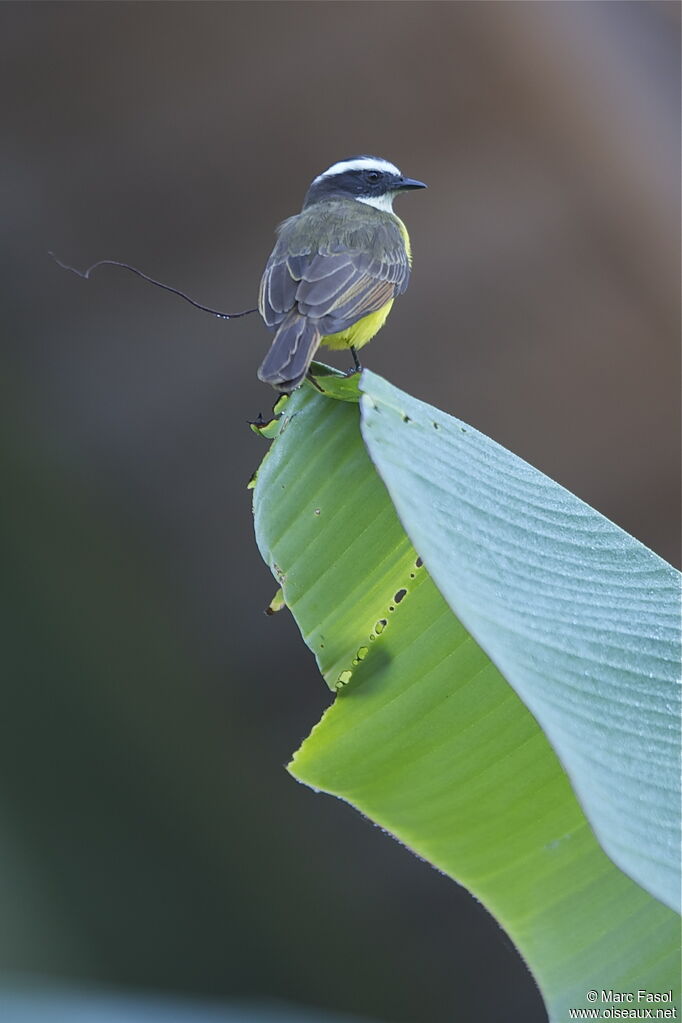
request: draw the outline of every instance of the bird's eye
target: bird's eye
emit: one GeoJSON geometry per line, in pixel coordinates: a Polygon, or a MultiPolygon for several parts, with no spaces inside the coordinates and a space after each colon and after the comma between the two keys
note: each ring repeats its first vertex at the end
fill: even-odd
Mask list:
{"type": "Polygon", "coordinates": [[[374,183],[380,180],[381,174],[376,171],[371,171],[367,173],[367,178],[369,181],[374,183]]]}

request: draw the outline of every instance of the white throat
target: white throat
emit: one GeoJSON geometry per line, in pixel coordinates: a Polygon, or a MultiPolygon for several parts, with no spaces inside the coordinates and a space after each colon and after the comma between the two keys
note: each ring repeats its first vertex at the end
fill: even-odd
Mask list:
{"type": "Polygon", "coordinates": [[[393,203],[396,193],[391,191],[380,196],[372,197],[355,197],[356,201],[366,204],[385,212],[393,212],[393,203]]]}

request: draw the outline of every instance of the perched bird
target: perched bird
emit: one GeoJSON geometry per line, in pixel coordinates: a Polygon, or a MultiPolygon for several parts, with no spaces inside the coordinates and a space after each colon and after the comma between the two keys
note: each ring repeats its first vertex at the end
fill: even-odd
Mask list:
{"type": "Polygon", "coordinates": [[[260,285],[258,308],[267,326],[275,331],[275,337],[258,373],[260,379],[283,392],[290,392],[301,384],[320,343],[332,349],[349,348],[357,369],[361,368],[355,351],[368,343],[384,324],[396,296],[406,291],[410,275],[411,253],[408,230],[392,208],[394,197],[404,191],[426,187],[422,182],[404,177],[396,166],[386,160],[371,156],[358,156],[335,163],[311,182],[301,212],[283,222],[278,229],[278,240],[267,263],[260,285]]]}

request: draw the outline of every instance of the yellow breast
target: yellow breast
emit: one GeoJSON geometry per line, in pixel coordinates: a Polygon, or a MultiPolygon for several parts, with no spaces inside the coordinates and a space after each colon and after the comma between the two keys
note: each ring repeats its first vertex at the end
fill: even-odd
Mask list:
{"type": "Polygon", "coordinates": [[[412,261],[412,254],[410,240],[405,224],[394,212],[393,215],[397,221],[404,241],[408,262],[411,267],[412,261]]]}

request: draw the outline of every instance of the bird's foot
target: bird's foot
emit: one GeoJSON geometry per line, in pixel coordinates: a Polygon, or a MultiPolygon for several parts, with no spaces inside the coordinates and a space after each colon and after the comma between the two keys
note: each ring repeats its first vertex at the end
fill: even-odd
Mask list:
{"type": "Polygon", "coordinates": [[[343,375],[346,377],[350,377],[362,371],[362,366],[359,360],[355,346],[349,346],[354,362],[354,367],[348,371],[343,375]]]}

